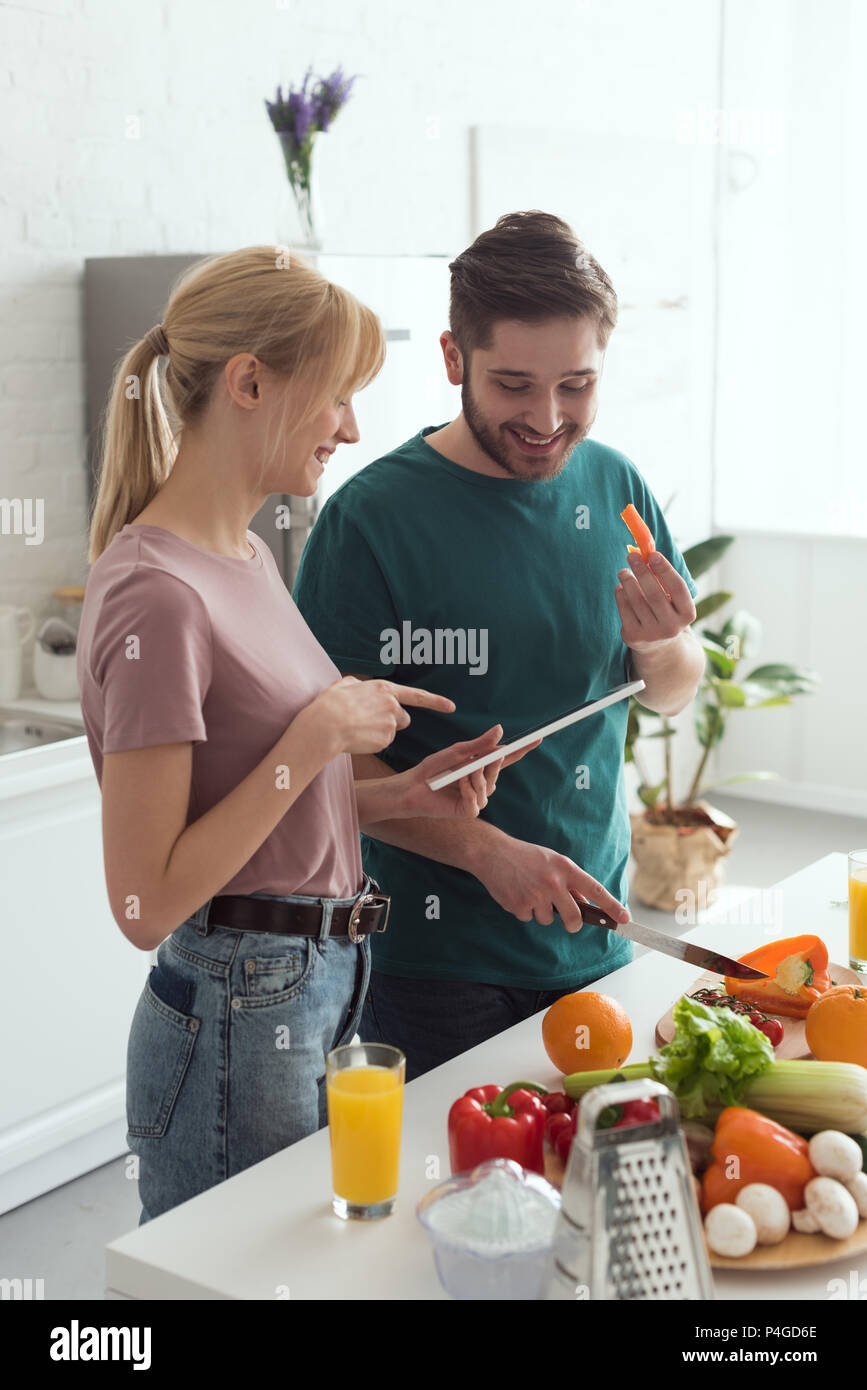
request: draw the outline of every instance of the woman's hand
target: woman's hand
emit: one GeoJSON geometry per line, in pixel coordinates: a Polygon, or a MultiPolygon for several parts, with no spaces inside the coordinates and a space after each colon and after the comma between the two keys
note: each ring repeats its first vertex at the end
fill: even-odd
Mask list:
{"type": "Polygon", "coordinates": [[[437,791],[430,790],[427,781],[470,762],[494,750],[502,737],[502,727],[497,725],[475,739],[457,743],[426,758],[414,767],[384,781],[390,795],[397,794],[397,808],[390,814],[395,817],[474,818],[485,807],[496,786],[498,775],[503,768],[516,762],[541,743],[541,738],[513,753],[505,756],[437,791]]]}
{"type": "Polygon", "coordinates": [[[411,720],[402,705],[417,706],[445,713],[452,713],[456,707],[451,699],[420,689],[399,685],[385,679],[359,680],[352,676],[345,676],[322,691],[295,718],[309,728],[313,736],[321,738],[328,749],[330,758],[342,753],[357,754],[374,754],[380,752],[392,742],[398,729],[406,728],[411,720]]]}

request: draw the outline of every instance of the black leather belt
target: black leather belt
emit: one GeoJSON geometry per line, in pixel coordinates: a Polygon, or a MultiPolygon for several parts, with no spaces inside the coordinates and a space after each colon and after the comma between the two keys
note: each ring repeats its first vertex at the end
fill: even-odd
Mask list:
{"type": "MultiPolygon", "coordinates": [[[[320,936],[324,911],[323,903],[291,903],[239,895],[221,895],[211,899],[205,923],[248,932],[261,932],[282,935],[320,936]]],[[[369,880],[353,904],[333,907],[329,936],[347,936],[355,943],[371,933],[385,931],[390,907],[390,897],[382,892],[374,880],[369,880]]]]}

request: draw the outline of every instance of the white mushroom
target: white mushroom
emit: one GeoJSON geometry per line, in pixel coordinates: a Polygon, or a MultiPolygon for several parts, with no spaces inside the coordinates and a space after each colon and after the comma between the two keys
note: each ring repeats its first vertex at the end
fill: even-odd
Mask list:
{"type": "Polygon", "coordinates": [[[770,1185],[762,1183],[750,1183],[743,1187],[738,1193],[735,1199],[736,1206],[746,1212],[752,1219],[756,1228],[758,1245],[774,1245],[783,1240],[789,1231],[791,1223],[791,1213],[787,1202],[780,1192],[770,1185]]]}
{"type": "Polygon", "coordinates": [[[814,1134],[809,1141],[808,1147],[809,1159],[817,1174],[837,1179],[842,1182],[853,1179],[862,1169],[863,1156],[860,1147],[853,1138],[839,1131],[825,1130],[814,1134]]]}
{"type": "Polygon", "coordinates": [[[859,1172],[856,1176],[843,1184],[853,1197],[856,1203],[860,1217],[867,1217],[867,1174],[859,1172]]]}
{"type": "Polygon", "coordinates": [[[814,1215],[806,1208],[800,1211],[793,1212],[791,1217],[793,1229],[801,1233],[811,1234],[820,1232],[820,1226],[814,1215]]]}
{"type": "Polygon", "coordinates": [[[805,1186],[804,1197],[807,1209],[812,1213],[824,1234],[836,1239],[844,1239],[854,1234],[859,1222],[858,1209],[854,1198],[840,1182],[827,1176],[820,1176],[810,1180],[805,1186]]]}
{"type": "Polygon", "coordinates": [[[710,1209],[705,1218],[705,1231],[707,1242],[711,1249],[722,1256],[739,1257],[749,1254],[755,1247],[757,1240],[757,1233],[755,1224],[748,1212],[731,1203],[721,1203],[710,1209]]]}

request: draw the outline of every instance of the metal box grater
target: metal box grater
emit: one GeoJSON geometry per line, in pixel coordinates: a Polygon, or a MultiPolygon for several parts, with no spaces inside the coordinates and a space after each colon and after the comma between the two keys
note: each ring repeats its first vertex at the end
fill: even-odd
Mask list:
{"type": "Polygon", "coordinates": [[[714,1293],[685,1140],[680,1130],[677,1102],[669,1089],[653,1080],[640,1080],[593,1087],[581,1100],[578,1123],[563,1183],[561,1208],[556,1227],[550,1266],[540,1297],[555,1300],[711,1300],[714,1293]],[[596,1129],[598,1117],[607,1106],[653,1098],[659,1102],[660,1120],[623,1129],[596,1129]]]}

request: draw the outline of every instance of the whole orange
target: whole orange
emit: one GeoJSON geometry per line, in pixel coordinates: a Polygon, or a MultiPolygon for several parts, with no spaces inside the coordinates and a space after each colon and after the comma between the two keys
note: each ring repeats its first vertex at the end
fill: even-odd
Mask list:
{"type": "Polygon", "coordinates": [[[611,997],[590,991],[579,991],[562,997],[554,1002],[545,1013],[542,1025],[542,1040],[547,1054],[554,1066],[567,1075],[575,1072],[615,1068],[624,1064],[631,1051],[633,1038],[630,1020],[622,1006],[611,997]]]}
{"type": "Polygon", "coordinates": [[[857,985],[846,984],[832,987],[813,1003],[806,1015],[805,1030],[807,1044],[816,1060],[857,1063],[867,1068],[867,990],[857,985]]]}

